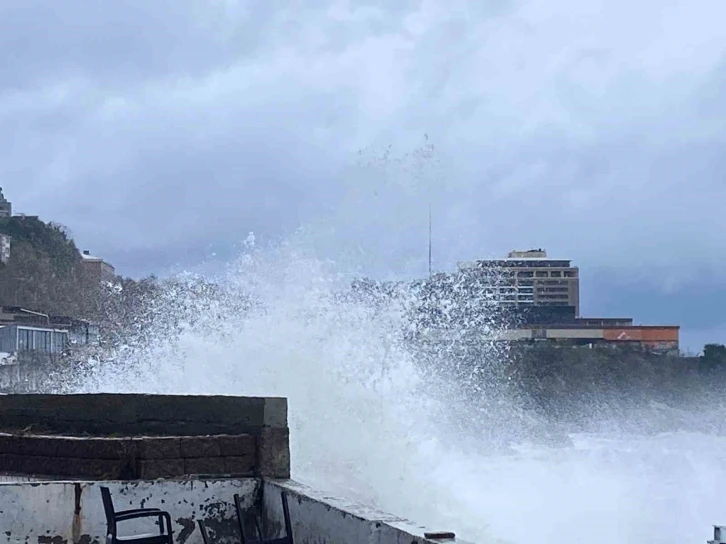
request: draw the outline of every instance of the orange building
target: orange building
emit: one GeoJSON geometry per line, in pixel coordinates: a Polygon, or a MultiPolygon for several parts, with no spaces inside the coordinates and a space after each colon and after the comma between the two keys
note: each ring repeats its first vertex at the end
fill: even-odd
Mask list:
{"type": "Polygon", "coordinates": [[[679,345],[679,326],[629,326],[603,329],[604,334],[603,339],[609,342],[638,343],[643,347],[649,349],[678,349],[679,345]]]}
{"type": "Polygon", "coordinates": [[[679,326],[640,326],[636,325],[618,326],[591,326],[576,324],[551,324],[547,325],[529,325],[513,330],[506,331],[499,335],[499,340],[512,341],[547,341],[589,346],[602,345],[617,347],[631,347],[655,352],[672,353],[677,353],[679,349],[679,326]]]}

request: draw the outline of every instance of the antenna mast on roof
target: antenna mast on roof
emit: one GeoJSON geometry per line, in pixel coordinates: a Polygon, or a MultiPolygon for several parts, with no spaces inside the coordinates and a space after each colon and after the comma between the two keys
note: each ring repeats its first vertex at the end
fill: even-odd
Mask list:
{"type": "Polygon", "coordinates": [[[432,276],[432,205],[429,199],[429,205],[428,238],[428,264],[429,278],[433,277],[432,276]]]}

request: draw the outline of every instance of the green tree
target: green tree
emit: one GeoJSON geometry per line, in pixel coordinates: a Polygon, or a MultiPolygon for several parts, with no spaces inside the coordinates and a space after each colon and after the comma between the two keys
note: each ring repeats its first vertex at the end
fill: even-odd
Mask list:
{"type": "Polygon", "coordinates": [[[726,345],[712,343],[704,345],[703,354],[699,359],[699,367],[701,371],[708,374],[721,373],[726,373],[726,345]]]}

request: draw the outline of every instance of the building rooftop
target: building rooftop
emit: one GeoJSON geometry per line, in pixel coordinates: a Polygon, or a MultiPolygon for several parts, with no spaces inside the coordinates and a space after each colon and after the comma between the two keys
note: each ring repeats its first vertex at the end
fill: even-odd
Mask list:
{"type": "Polygon", "coordinates": [[[98,257],[91,255],[89,251],[88,250],[84,250],[81,255],[83,260],[92,261],[102,261],[102,259],[98,257]]]}
{"type": "Polygon", "coordinates": [[[514,250],[508,253],[508,258],[513,259],[531,258],[536,259],[547,259],[547,252],[543,249],[539,248],[537,249],[533,249],[521,251],[522,250],[514,250]]]}
{"type": "Polygon", "coordinates": [[[558,266],[570,267],[571,259],[552,258],[548,257],[546,250],[540,248],[522,251],[516,250],[510,251],[506,258],[480,259],[469,261],[464,261],[457,263],[459,269],[473,268],[483,266],[490,266],[495,265],[506,266],[517,265],[518,262],[523,266],[530,267],[537,263],[548,263],[549,267],[556,263],[563,263],[558,266]]]}
{"type": "Polygon", "coordinates": [[[517,263],[521,264],[522,266],[531,267],[537,263],[548,263],[548,265],[552,265],[555,263],[563,263],[559,266],[566,267],[570,267],[571,259],[543,258],[511,258],[490,259],[481,259],[470,261],[464,261],[457,263],[459,269],[474,268],[485,265],[494,266],[498,265],[505,266],[517,265],[517,263]]]}

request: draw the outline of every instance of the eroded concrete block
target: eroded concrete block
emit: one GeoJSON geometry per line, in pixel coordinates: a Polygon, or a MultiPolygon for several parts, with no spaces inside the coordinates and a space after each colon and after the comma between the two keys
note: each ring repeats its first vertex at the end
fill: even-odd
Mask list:
{"type": "Polygon", "coordinates": [[[284,479],[290,477],[289,429],[285,428],[263,428],[258,437],[257,452],[258,469],[260,476],[268,478],[279,478],[284,479]]]}

